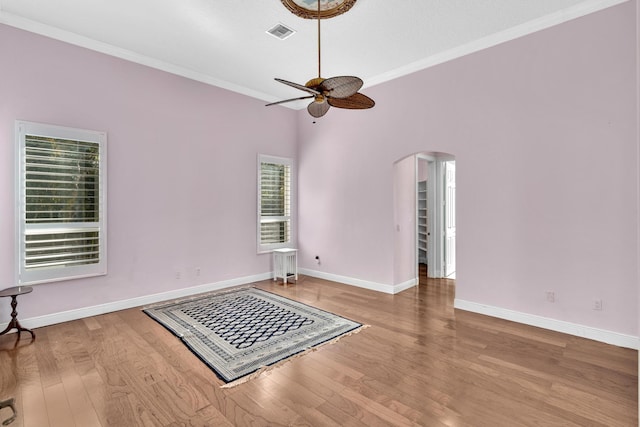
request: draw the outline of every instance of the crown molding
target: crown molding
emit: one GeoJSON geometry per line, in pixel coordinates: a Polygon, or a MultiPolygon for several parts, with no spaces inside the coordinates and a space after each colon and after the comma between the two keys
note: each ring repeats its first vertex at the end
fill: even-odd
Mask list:
{"type": "Polygon", "coordinates": [[[631,0],[590,0],[577,5],[539,18],[508,29],[447,50],[376,76],[366,78],[363,87],[369,87],[402,77],[430,67],[444,63],[521,37],[556,26],[561,24],[626,2],[631,0]]]}
{"type": "MultiPolygon", "coordinates": [[[[572,7],[544,16],[540,18],[509,29],[436,54],[423,59],[381,74],[367,77],[363,88],[374,86],[392,80],[510,41],[569,21],[593,13],[624,3],[631,0],[589,0],[572,7]]],[[[109,55],[224,89],[254,98],[269,102],[273,101],[273,97],[268,94],[215,78],[209,75],[150,57],[83,36],[34,21],[3,11],[0,0],[0,23],[109,55]]],[[[307,107],[296,102],[284,107],[299,110],[307,107]]]]}

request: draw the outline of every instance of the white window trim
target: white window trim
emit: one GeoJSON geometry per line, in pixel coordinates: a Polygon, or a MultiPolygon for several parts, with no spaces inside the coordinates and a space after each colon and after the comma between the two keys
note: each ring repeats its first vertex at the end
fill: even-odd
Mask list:
{"type": "Polygon", "coordinates": [[[274,249],[287,248],[294,248],[296,240],[296,226],[295,222],[296,202],[296,173],[294,163],[291,158],[280,157],[262,154],[258,154],[257,163],[257,225],[256,240],[258,253],[271,253],[274,249]],[[261,214],[261,163],[274,163],[289,166],[290,170],[290,214],[289,218],[290,224],[290,228],[289,241],[275,244],[261,244],[261,225],[262,221],[261,214]]]}
{"type": "Polygon", "coordinates": [[[106,218],[107,208],[107,181],[106,177],[107,165],[107,136],[105,132],[86,130],[17,120],[15,124],[16,148],[16,167],[15,171],[16,181],[15,201],[16,217],[16,235],[15,240],[17,264],[15,272],[15,282],[20,285],[46,283],[107,274],[107,222],[106,218]],[[66,223],[64,228],[73,229],[81,229],[97,228],[99,235],[99,246],[100,258],[98,263],[75,266],[45,268],[28,271],[25,266],[25,239],[27,227],[31,229],[46,232],[48,224],[31,224],[27,226],[25,210],[26,186],[24,175],[26,169],[24,152],[26,135],[30,135],[82,141],[97,142],[99,146],[100,165],[99,180],[99,221],[95,223],[66,223]]]}

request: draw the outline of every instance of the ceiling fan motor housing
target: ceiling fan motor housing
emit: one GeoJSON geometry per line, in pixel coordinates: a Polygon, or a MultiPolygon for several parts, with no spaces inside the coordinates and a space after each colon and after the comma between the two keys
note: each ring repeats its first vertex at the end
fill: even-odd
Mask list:
{"type": "Polygon", "coordinates": [[[319,77],[309,80],[305,85],[307,87],[316,89],[321,83],[325,81],[325,79],[320,77],[319,77]]]}

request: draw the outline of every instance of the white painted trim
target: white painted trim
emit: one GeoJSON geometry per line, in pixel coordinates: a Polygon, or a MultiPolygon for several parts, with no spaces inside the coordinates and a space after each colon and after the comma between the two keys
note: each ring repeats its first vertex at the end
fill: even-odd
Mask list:
{"type": "Polygon", "coordinates": [[[419,278],[417,277],[404,282],[399,284],[393,285],[393,293],[396,294],[403,291],[411,288],[414,287],[419,284],[419,278]]]}
{"type": "Polygon", "coordinates": [[[414,263],[414,276],[419,277],[420,244],[419,239],[419,209],[420,204],[419,195],[419,154],[414,155],[414,198],[415,202],[414,217],[414,230],[413,235],[415,252],[414,263]]]}
{"type": "Polygon", "coordinates": [[[493,306],[459,299],[454,299],[454,309],[463,310],[503,319],[541,328],[585,338],[621,347],[638,350],[640,341],[638,337],[605,330],[592,327],[559,320],[530,314],[493,306]]]}
{"type": "MultiPolygon", "coordinates": [[[[630,0],[588,0],[566,9],[550,14],[503,31],[428,57],[407,65],[367,79],[364,88],[379,84],[488,48],[593,13],[625,2],[630,0]]],[[[116,57],[171,73],[265,101],[272,102],[274,98],[267,94],[218,79],[209,75],[191,70],[83,36],[47,25],[4,11],[0,9],[0,23],[18,28],[116,57]]],[[[296,102],[282,106],[299,110],[305,107],[296,102]]]]}
{"type": "Polygon", "coordinates": [[[433,278],[444,278],[444,225],[443,212],[444,196],[443,192],[444,188],[443,161],[443,157],[437,156],[435,160],[429,163],[427,189],[428,200],[427,204],[428,218],[428,230],[430,237],[427,254],[428,260],[428,277],[433,278]]]}
{"type": "MultiPolygon", "coordinates": [[[[419,229],[420,225],[419,216],[419,186],[420,182],[419,177],[420,161],[423,161],[427,163],[427,173],[429,173],[430,165],[435,161],[435,157],[432,155],[424,153],[418,153],[414,156],[415,170],[415,202],[416,206],[415,213],[415,230],[414,235],[416,251],[415,258],[415,275],[417,279],[419,276],[420,252],[419,245],[420,247],[418,235],[420,234],[419,229]]],[[[427,196],[426,205],[428,218],[431,213],[429,205],[429,191],[428,187],[429,183],[429,177],[428,175],[426,186],[427,196]]],[[[427,246],[426,250],[427,254],[427,258],[425,261],[429,266],[429,255],[431,252],[429,246],[432,240],[431,238],[427,238],[427,246]]],[[[427,229],[427,236],[429,236],[430,229],[430,225],[427,221],[426,225],[427,229]]]]}
{"type": "MultiPolygon", "coordinates": [[[[186,288],[149,295],[87,307],[56,313],[25,319],[19,319],[20,323],[27,328],[32,329],[107,313],[141,306],[169,300],[191,296],[201,293],[219,290],[235,286],[248,284],[273,278],[273,273],[269,272],[260,274],[233,279],[186,288]]],[[[9,322],[0,324],[0,330],[3,330],[9,322]]]]}
{"type": "MultiPolygon", "coordinates": [[[[118,301],[25,319],[20,319],[20,323],[26,327],[32,329],[84,318],[160,302],[252,283],[272,279],[273,272],[265,273],[217,282],[118,301]]],[[[640,346],[638,337],[618,333],[582,325],[557,320],[459,299],[454,299],[454,308],[486,315],[594,340],[622,347],[639,350],[640,346]]],[[[307,269],[300,269],[298,273],[314,277],[390,294],[396,294],[417,285],[418,277],[397,285],[388,285],[307,269]]],[[[0,323],[0,330],[5,329],[9,322],[0,323]]]]}
{"type": "Polygon", "coordinates": [[[397,285],[390,285],[344,276],[303,268],[299,269],[300,274],[344,284],[390,294],[395,294],[414,286],[418,284],[418,279],[416,278],[397,285]]]}

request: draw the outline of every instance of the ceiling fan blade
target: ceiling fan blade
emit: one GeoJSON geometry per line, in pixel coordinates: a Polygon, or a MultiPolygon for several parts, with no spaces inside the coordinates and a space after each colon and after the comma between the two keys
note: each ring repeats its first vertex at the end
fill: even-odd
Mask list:
{"type": "Polygon", "coordinates": [[[279,101],[270,103],[265,105],[266,106],[268,106],[280,104],[294,101],[299,100],[307,99],[315,97],[315,95],[311,95],[307,96],[300,97],[279,101]]]}
{"type": "Polygon", "coordinates": [[[375,104],[374,100],[361,93],[355,93],[355,94],[346,98],[337,98],[329,96],[327,100],[328,104],[334,107],[348,109],[365,109],[372,108],[375,104]]]}
{"type": "Polygon", "coordinates": [[[277,78],[274,79],[279,82],[309,93],[316,95],[320,95],[320,92],[316,90],[303,85],[298,84],[296,83],[281,79],[277,78]]]}
{"type": "Polygon", "coordinates": [[[362,79],[352,76],[339,76],[326,79],[317,88],[322,91],[323,94],[336,98],[346,98],[351,96],[358,92],[358,91],[363,85],[362,79]]]}
{"type": "Polygon", "coordinates": [[[327,112],[331,106],[327,102],[326,98],[322,98],[322,100],[320,101],[315,100],[308,105],[307,109],[310,115],[317,118],[324,116],[327,112]]]}

